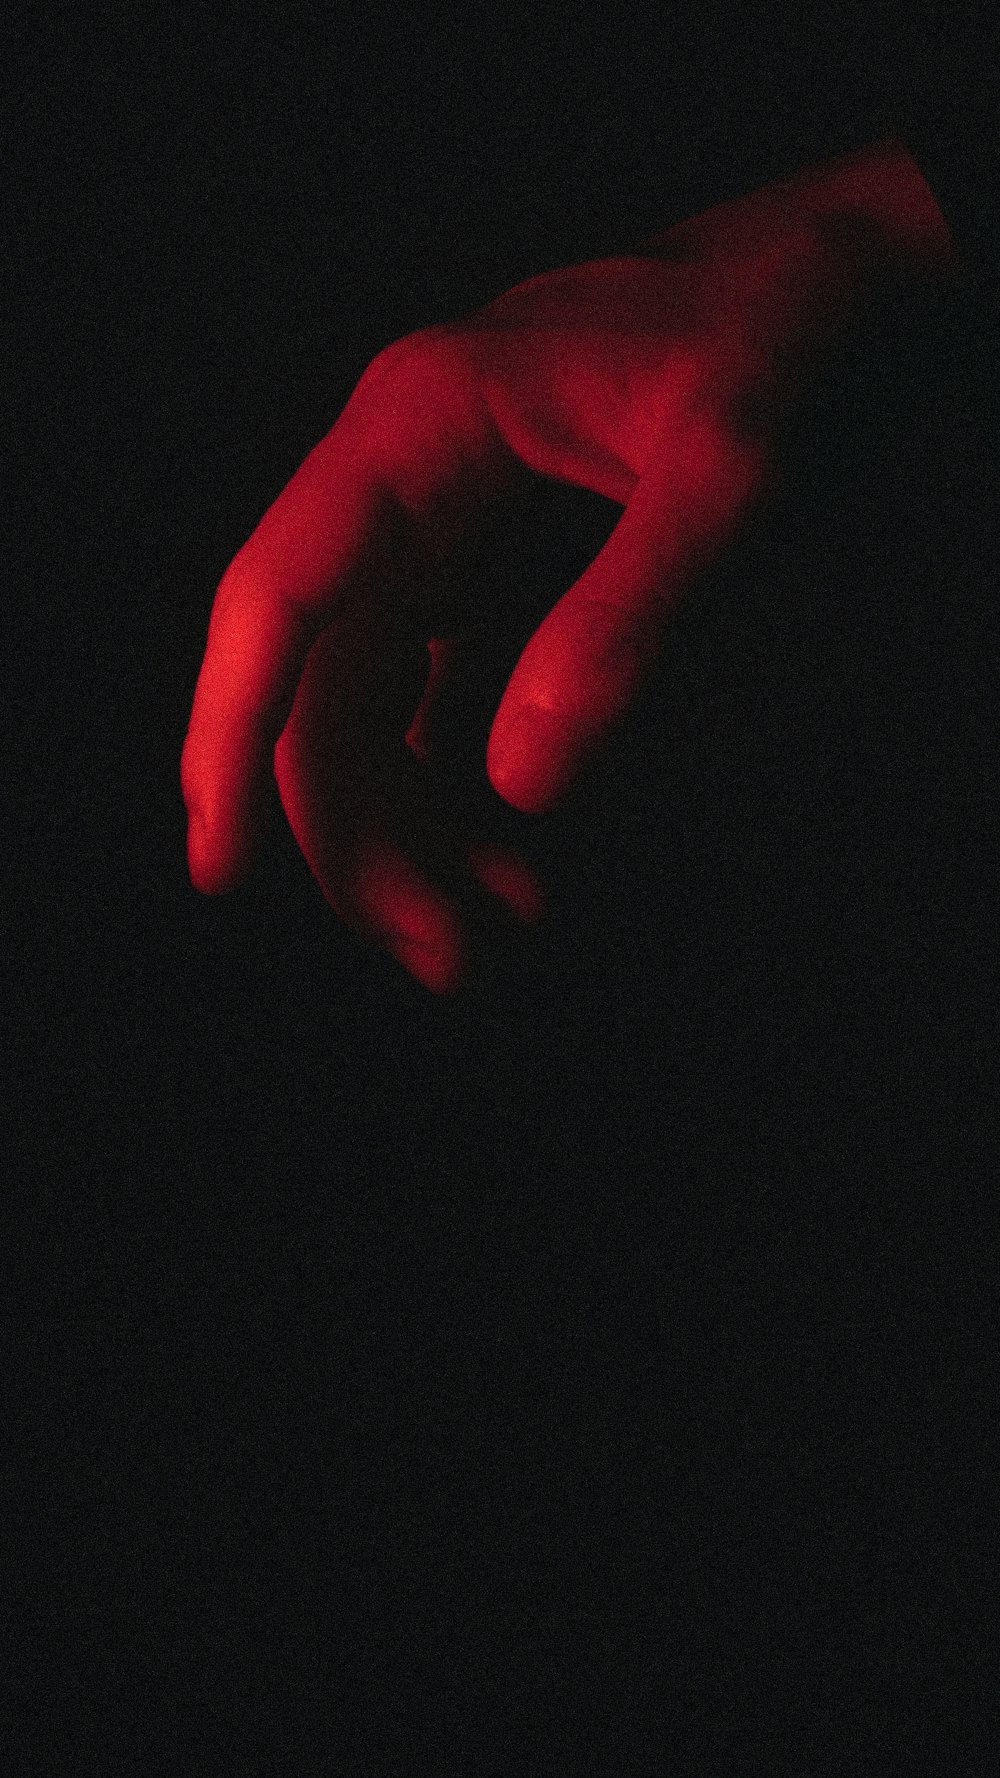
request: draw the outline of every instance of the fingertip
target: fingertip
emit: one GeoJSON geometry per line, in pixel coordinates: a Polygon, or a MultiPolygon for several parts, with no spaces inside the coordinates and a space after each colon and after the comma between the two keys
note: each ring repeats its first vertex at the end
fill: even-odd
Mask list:
{"type": "Polygon", "coordinates": [[[535,815],[549,813],[557,807],[571,787],[572,774],[564,773],[557,777],[552,776],[541,766],[532,767],[530,774],[522,767],[512,767],[505,762],[487,775],[496,793],[509,807],[522,814],[535,815]]]}
{"type": "Polygon", "coordinates": [[[545,892],[537,876],[524,861],[508,849],[491,843],[485,843],[470,847],[469,864],[479,880],[527,925],[532,926],[540,922],[546,910],[545,892]]]}
{"type": "Polygon", "coordinates": [[[505,803],[519,813],[531,815],[549,813],[556,807],[560,799],[560,795],[549,793],[543,788],[501,778],[499,782],[493,780],[494,788],[505,803]]]}
{"type": "Polygon", "coordinates": [[[193,886],[203,893],[207,892],[206,853],[206,842],[205,825],[199,814],[193,810],[189,812],[186,839],[186,852],[189,876],[193,886]]]}
{"type": "Polygon", "coordinates": [[[550,811],[570,789],[576,770],[576,763],[565,724],[554,712],[532,705],[518,712],[496,743],[491,736],[487,768],[491,784],[504,800],[523,813],[541,813],[550,811]]]}
{"type": "Polygon", "coordinates": [[[187,856],[189,876],[193,887],[204,895],[222,895],[235,887],[245,873],[246,861],[234,856],[220,856],[218,845],[214,844],[206,824],[200,816],[192,815],[189,820],[187,839],[187,856]]]}
{"type": "Polygon", "coordinates": [[[463,949],[456,945],[442,949],[432,949],[400,939],[396,953],[397,957],[409,973],[435,996],[445,998],[453,996],[465,985],[467,964],[463,949]]]}

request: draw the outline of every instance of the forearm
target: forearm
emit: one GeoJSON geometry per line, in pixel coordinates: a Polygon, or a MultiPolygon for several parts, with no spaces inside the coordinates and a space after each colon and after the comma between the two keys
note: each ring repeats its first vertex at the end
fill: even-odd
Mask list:
{"type": "Polygon", "coordinates": [[[648,238],[638,246],[637,252],[670,254],[690,248],[719,254],[754,247],[764,235],[815,224],[824,237],[855,247],[862,264],[952,281],[960,278],[963,260],[939,206],[910,151],[897,138],[886,138],[803,170],[752,193],[721,204],[648,238]]]}

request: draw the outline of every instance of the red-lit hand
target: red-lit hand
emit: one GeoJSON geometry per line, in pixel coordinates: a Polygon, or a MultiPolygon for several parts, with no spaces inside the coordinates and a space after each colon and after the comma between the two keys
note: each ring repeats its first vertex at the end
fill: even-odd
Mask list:
{"type": "Polygon", "coordinates": [[[227,569],[216,594],[181,765],[192,882],[207,893],[228,889],[249,866],[259,841],[263,791],[273,769],[291,830],[330,904],[350,927],[382,945],[434,992],[454,989],[467,970],[473,903],[513,922],[538,918],[543,888],[524,857],[471,825],[467,809],[445,805],[422,739],[481,589],[457,586],[452,566],[497,506],[532,472],[600,492],[624,508],[604,547],[529,637],[503,694],[484,751],[489,780],[502,799],[526,813],[548,810],[611,738],[650,675],[674,607],[772,485],[778,429],[816,348],[853,311],[857,265],[809,215],[763,219],[741,229],[738,203],[667,233],[658,252],[604,259],[530,279],[474,313],[394,342],[371,363],[330,432],[312,451],[227,569]]]}

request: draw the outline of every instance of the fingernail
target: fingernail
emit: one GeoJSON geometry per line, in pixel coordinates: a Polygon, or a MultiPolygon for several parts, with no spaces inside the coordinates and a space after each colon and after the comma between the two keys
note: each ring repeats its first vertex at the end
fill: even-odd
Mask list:
{"type": "Polygon", "coordinates": [[[565,726],[556,714],[535,705],[530,705],[520,709],[503,737],[500,761],[496,774],[504,794],[522,805],[529,804],[532,810],[540,809],[563,793],[572,780],[573,764],[565,726]]]}

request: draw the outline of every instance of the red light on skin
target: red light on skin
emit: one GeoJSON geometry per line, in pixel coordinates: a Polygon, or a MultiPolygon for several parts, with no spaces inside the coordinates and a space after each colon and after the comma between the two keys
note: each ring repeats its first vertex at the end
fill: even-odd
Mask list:
{"type": "Polygon", "coordinates": [[[468,855],[470,869],[489,890],[506,903],[517,916],[532,926],[541,920],[544,910],[544,896],[536,878],[527,866],[513,854],[496,845],[482,843],[471,847],[468,855]]]}
{"type": "Polygon", "coordinates": [[[430,639],[427,645],[431,660],[431,667],[422,697],[405,738],[406,743],[419,760],[426,762],[433,752],[433,714],[442,686],[451,674],[459,654],[458,638],[435,638],[430,639]]]}
{"type": "MultiPolygon", "coordinates": [[[[435,995],[453,995],[463,984],[476,964],[458,924],[428,921],[425,910],[407,902],[401,893],[383,905],[383,942],[409,974],[435,995]],[[427,932],[435,926],[434,942],[424,945],[406,933],[427,932]]],[[[470,872],[523,924],[534,926],[542,919],[545,905],[543,891],[527,865],[501,847],[488,842],[471,846],[467,855],[470,872]]]]}
{"type": "Polygon", "coordinates": [[[393,950],[398,960],[409,973],[428,990],[439,995],[452,995],[467,977],[466,957],[455,947],[444,951],[429,951],[417,945],[401,941],[393,950]]]}

